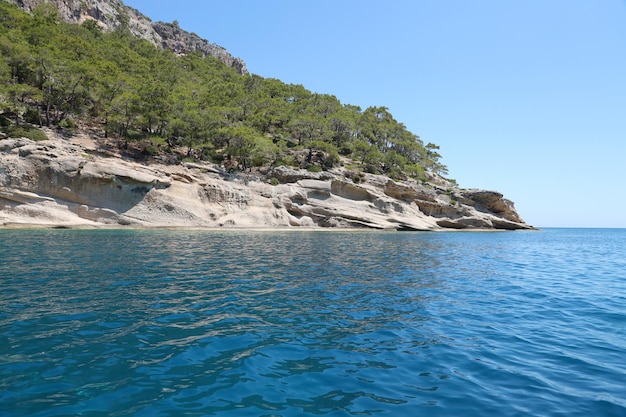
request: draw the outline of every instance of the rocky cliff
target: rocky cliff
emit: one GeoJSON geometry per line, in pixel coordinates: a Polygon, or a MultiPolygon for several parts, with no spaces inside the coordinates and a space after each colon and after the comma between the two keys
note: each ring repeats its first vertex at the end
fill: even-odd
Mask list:
{"type": "Polygon", "coordinates": [[[59,11],[60,17],[65,21],[72,23],[82,23],[87,20],[95,20],[105,30],[111,30],[117,27],[127,16],[129,30],[136,36],[147,40],[157,46],[171,50],[180,55],[198,51],[205,56],[212,56],[222,61],[227,65],[236,69],[241,75],[248,72],[244,61],[234,57],[224,48],[183,30],[175,24],[159,22],[153,22],[138,11],[125,5],[119,0],[7,0],[28,12],[32,12],[39,4],[46,3],[54,5],[59,11]]]}
{"type": "Polygon", "coordinates": [[[298,227],[316,228],[329,227],[404,230],[496,229],[532,229],[517,214],[512,203],[494,191],[445,189],[433,184],[421,184],[412,181],[396,182],[384,176],[362,174],[356,182],[343,167],[327,172],[314,173],[287,167],[277,167],[262,175],[228,174],[223,167],[212,164],[164,164],[128,160],[88,138],[84,137],[36,142],[25,139],[0,139],[0,226],[31,225],[66,227],[117,227],[126,226],[149,227],[211,227],[277,228],[298,227]]]}

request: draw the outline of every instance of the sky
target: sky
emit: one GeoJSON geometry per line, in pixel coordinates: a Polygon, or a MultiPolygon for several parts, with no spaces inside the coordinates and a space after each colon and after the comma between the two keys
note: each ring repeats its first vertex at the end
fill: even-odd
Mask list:
{"type": "Polygon", "coordinates": [[[154,21],[178,21],[181,27],[227,49],[231,54],[244,60],[250,73],[303,86],[314,92],[334,95],[344,104],[388,107],[393,116],[424,141],[439,144],[443,162],[461,187],[497,190],[513,202],[524,221],[537,227],[626,227],[626,0],[388,0],[174,0],[124,0],[154,21]]]}

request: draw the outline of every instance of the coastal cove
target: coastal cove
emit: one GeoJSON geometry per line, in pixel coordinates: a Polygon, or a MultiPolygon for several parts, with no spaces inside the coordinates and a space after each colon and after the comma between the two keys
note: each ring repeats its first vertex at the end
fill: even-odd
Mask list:
{"type": "Polygon", "coordinates": [[[473,415],[616,416],[625,414],[623,353],[626,349],[626,229],[550,229],[509,233],[398,233],[326,231],[162,230],[22,230],[0,229],[0,414],[12,417],[93,414],[150,416],[154,415],[285,416],[308,415],[473,415]]]}

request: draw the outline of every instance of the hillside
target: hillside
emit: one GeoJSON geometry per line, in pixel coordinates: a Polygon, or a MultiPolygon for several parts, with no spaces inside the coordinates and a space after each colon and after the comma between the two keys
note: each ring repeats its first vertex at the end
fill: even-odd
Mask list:
{"type": "Polygon", "coordinates": [[[428,230],[473,228],[518,229],[530,228],[516,214],[512,204],[496,192],[458,189],[455,181],[444,177],[447,171],[435,144],[423,142],[384,107],[362,108],[342,103],[333,95],[312,93],[303,86],[252,75],[189,44],[193,36],[174,24],[156,24],[117,1],[96,0],[87,2],[59,1],[36,5],[36,1],[16,1],[29,14],[5,1],[0,1],[0,125],[1,131],[0,200],[5,203],[0,218],[5,224],[122,225],[152,226],[237,227],[363,227],[379,229],[428,230]]]}
{"type": "Polygon", "coordinates": [[[241,74],[246,74],[247,70],[244,61],[234,57],[224,48],[183,30],[176,23],[153,22],[137,10],[125,5],[119,0],[6,0],[22,8],[25,11],[31,13],[44,3],[53,6],[58,10],[60,18],[65,22],[79,24],[92,19],[103,31],[113,31],[121,25],[127,25],[131,33],[138,38],[144,39],[155,45],[181,55],[198,52],[205,56],[215,57],[230,67],[234,68],[241,74]]]}

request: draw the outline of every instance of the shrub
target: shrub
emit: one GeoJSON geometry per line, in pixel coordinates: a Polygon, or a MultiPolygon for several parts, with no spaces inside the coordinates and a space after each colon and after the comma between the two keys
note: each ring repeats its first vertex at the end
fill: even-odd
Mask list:
{"type": "Polygon", "coordinates": [[[277,160],[276,165],[282,165],[294,167],[298,167],[300,165],[299,164],[295,157],[292,155],[286,154],[288,155],[285,155],[281,158],[277,160]]]}
{"type": "Polygon", "coordinates": [[[363,168],[364,172],[377,175],[380,175],[381,173],[380,169],[376,166],[371,164],[365,164],[363,168]]]}
{"type": "Polygon", "coordinates": [[[346,173],[346,177],[350,179],[356,184],[363,182],[365,178],[363,173],[355,170],[348,170],[346,173]]]}
{"type": "Polygon", "coordinates": [[[75,130],[77,127],[77,125],[72,118],[65,118],[59,122],[58,126],[61,128],[69,130],[75,130]]]}
{"type": "Polygon", "coordinates": [[[276,177],[272,177],[270,180],[270,184],[274,186],[276,186],[280,184],[280,182],[276,177]]]}
{"type": "Polygon", "coordinates": [[[13,126],[5,127],[4,131],[8,137],[15,138],[19,138],[24,137],[30,139],[34,141],[43,141],[48,140],[47,135],[42,131],[36,128],[31,127],[27,126],[13,126]]]}
{"type": "Polygon", "coordinates": [[[224,154],[218,154],[213,146],[206,145],[199,148],[199,159],[204,161],[219,162],[223,160],[224,154]]]}
{"type": "Polygon", "coordinates": [[[142,152],[144,155],[155,156],[159,155],[160,151],[159,147],[156,145],[152,144],[148,144],[143,148],[142,152]]]}
{"type": "Polygon", "coordinates": [[[329,169],[336,165],[338,165],[341,161],[338,150],[334,145],[320,140],[311,142],[311,149],[315,149],[322,152],[315,155],[321,164],[324,168],[329,169]]]}
{"type": "Polygon", "coordinates": [[[24,115],[24,120],[28,123],[35,124],[39,125],[41,122],[41,118],[39,113],[36,109],[32,108],[29,107],[26,111],[24,115]]]}

